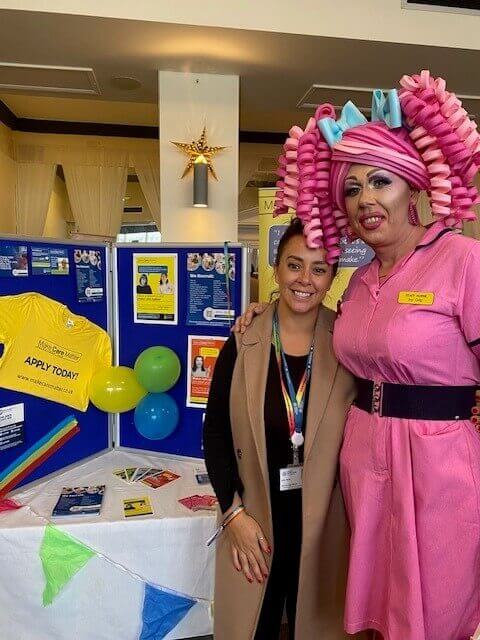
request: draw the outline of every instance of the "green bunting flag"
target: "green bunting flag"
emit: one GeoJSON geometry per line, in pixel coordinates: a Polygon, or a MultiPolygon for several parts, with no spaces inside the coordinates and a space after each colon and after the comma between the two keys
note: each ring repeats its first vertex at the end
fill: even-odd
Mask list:
{"type": "Polygon", "coordinates": [[[46,580],[46,585],[43,594],[43,606],[51,604],[60,591],[71,579],[95,554],[81,543],[52,525],[47,524],[39,553],[41,559],[46,580]]]}

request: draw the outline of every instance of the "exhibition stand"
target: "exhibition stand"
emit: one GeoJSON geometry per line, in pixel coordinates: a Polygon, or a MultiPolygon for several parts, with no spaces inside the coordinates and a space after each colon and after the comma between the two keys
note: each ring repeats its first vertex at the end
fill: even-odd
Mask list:
{"type": "Polygon", "coordinates": [[[77,640],[179,638],[206,635],[212,631],[213,550],[205,545],[215,526],[215,499],[203,465],[202,428],[211,377],[219,351],[228,336],[233,318],[244,309],[248,294],[248,254],[240,245],[107,245],[0,237],[0,382],[0,555],[3,567],[0,595],[0,636],[6,640],[67,638],[74,627],[77,640]],[[97,512],[92,495],[101,493],[97,512]],[[119,405],[119,414],[101,409],[119,405]],[[115,388],[109,381],[113,376],[121,379],[115,388]]]}

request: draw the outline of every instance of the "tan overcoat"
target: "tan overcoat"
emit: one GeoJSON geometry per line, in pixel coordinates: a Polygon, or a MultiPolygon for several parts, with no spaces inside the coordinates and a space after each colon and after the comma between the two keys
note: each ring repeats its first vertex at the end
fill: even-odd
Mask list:
{"type": "MultiPolygon", "coordinates": [[[[338,484],[338,458],[347,411],[354,397],[354,380],[336,360],[332,348],[332,332],[335,313],[321,307],[315,331],[315,345],[308,406],[303,479],[303,526],[295,640],[336,640],[353,637],[344,633],[342,624],[347,555],[348,534],[343,504],[338,484]]],[[[273,309],[271,305],[237,340],[238,353],[231,386],[230,409],[233,440],[240,477],[244,486],[243,503],[262,528],[274,551],[264,424],[264,400],[270,355],[273,309]]],[[[266,585],[250,584],[233,566],[226,535],[217,540],[214,629],[215,640],[253,640],[266,585]]]]}

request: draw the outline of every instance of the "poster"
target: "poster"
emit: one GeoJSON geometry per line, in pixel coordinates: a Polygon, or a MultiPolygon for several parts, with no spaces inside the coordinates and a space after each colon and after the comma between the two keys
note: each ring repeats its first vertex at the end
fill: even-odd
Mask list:
{"type": "Polygon", "coordinates": [[[99,250],[83,248],[74,248],[74,259],[76,276],[77,296],[78,302],[99,302],[103,301],[104,293],[102,271],[103,267],[102,262],[102,254],[99,250]]]}
{"type": "Polygon", "coordinates": [[[6,450],[24,443],[24,406],[23,402],[18,404],[12,405],[0,408],[0,451],[6,450]]]}
{"type": "Polygon", "coordinates": [[[187,396],[186,405],[189,407],[197,407],[204,408],[207,402],[214,370],[218,356],[227,338],[216,336],[194,336],[190,335],[188,338],[188,358],[187,381],[187,396]]]}
{"type": "Polygon", "coordinates": [[[177,254],[157,254],[137,253],[133,255],[133,283],[134,323],[161,324],[178,325],[178,288],[177,265],[177,254]]]}
{"type": "Polygon", "coordinates": [[[0,277],[9,277],[28,276],[28,259],[27,246],[11,245],[0,241],[0,277]]]}
{"type": "Polygon", "coordinates": [[[268,263],[270,267],[274,267],[278,249],[279,244],[282,237],[289,225],[283,224],[282,225],[274,224],[269,228],[268,233],[268,263]]]}
{"type": "Polygon", "coordinates": [[[229,327],[234,320],[235,310],[234,289],[236,262],[234,254],[227,254],[227,265],[224,253],[203,252],[203,253],[187,253],[187,319],[186,324],[192,326],[229,327]]]}
{"type": "Polygon", "coordinates": [[[273,267],[280,239],[294,214],[291,212],[273,218],[274,205],[277,188],[261,188],[258,193],[259,197],[259,244],[258,267],[258,299],[262,302],[270,302],[272,294],[278,289],[274,279],[274,274],[273,267]]]}
{"type": "Polygon", "coordinates": [[[375,255],[373,250],[359,238],[349,243],[344,237],[340,241],[340,248],[342,252],[339,259],[339,268],[357,268],[370,263],[375,255]]]}
{"type": "Polygon", "coordinates": [[[338,303],[342,297],[349,283],[351,277],[357,268],[366,265],[374,258],[374,251],[360,239],[349,242],[344,237],[340,241],[340,247],[342,251],[339,260],[339,268],[330,288],[325,297],[323,302],[324,306],[332,310],[337,311],[338,303]]]}
{"type": "Polygon", "coordinates": [[[37,246],[39,247],[32,246],[31,251],[31,257],[32,275],[69,275],[69,265],[68,250],[64,248],[37,246]]]}

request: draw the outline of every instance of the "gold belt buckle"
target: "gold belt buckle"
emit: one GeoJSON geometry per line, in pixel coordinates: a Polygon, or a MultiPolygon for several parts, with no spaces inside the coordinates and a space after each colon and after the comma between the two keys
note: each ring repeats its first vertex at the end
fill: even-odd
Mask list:
{"type": "Polygon", "coordinates": [[[381,414],[382,416],[381,409],[383,390],[383,383],[374,382],[373,387],[372,394],[371,413],[378,413],[381,418],[381,414]]]}

